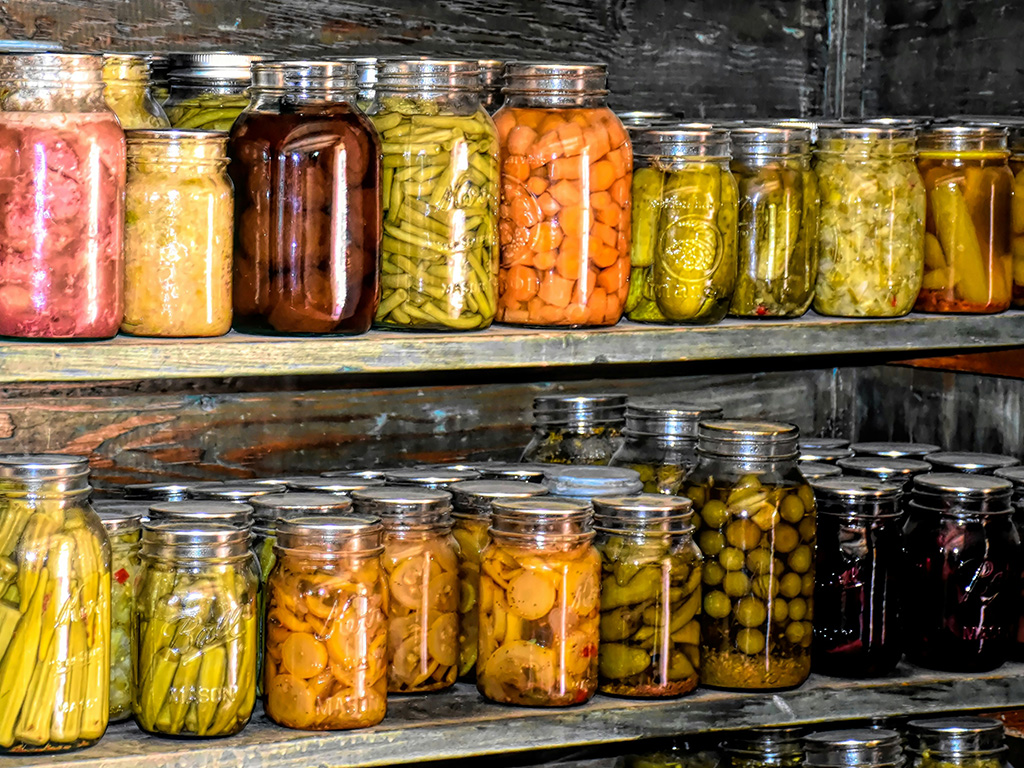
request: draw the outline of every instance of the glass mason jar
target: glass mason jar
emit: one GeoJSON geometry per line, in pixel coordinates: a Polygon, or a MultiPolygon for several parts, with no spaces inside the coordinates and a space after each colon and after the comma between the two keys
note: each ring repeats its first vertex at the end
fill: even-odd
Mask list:
{"type": "Polygon", "coordinates": [[[354,63],[294,61],[254,63],[252,101],[233,126],[229,143],[230,173],[235,185],[235,250],[233,295],[236,327],[252,332],[286,334],[359,334],[369,329],[379,296],[380,198],[379,142],[367,117],[355,107],[356,85],[354,63]]]}
{"type": "Polygon", "coordinates": [[[505,480],[537,484],[544,483],[546,479],[545,471],[546,465],[540,464],[522,464],[491,462],[486,462],[477,467],[483,480],[505,480]]]}
{"type": "Polygon", "coordinates": [[[478,61],[480,73],[481,105],[490,114],[494,114],[504,104],[504,96],[503,91],[505,62],[500,60],[482,59],[478,61]]]}
{"type": "Polygon", "coordinates": [[[135,583],[140,564],[140,545],[143,507],[135,505],[134,509],[98,510],[98,515],[110,541],[111,555],[111,604],[109,722],[117,722],[130,718],[132,714],[132,691],[131,648],[132,626],[135,620],[135,583]]]}
{"type": "Polygon", "coordinates": [[[253,526],[253,508],[248,503],[224,501],[202,501],[190,500],[182,502],[156,502],[149,507],[149,523],[184,523],[196,525],[219,524],[247,530],[253,526]]]}
{"type": "Polygon", "coordinates": [[[805,729],[797,727],[755,728],[730,738],[722,743],[721,749],[726,759],[725,768],[799,768],[803,763],[804,754],[802,740],[805,729]]]}
{"type": "MultiPolygon", "coordinates": [[[[894,671],[902,655],[899,622],[899,581],[903,548],[902,486],[855,478],[821,480],[813,484],[818,516],[816,551],[816,571],[813,666],[816,672],[837,677],[861,678],[886,676],[894,671]]],[[[780,594],[798,593],[796,577],[780,583],[780,594]]]]}
{"type": "Polygon", "coordinates": [[[356,64],[358,85],[357,107],[367,113],[372,109],[376,96],[376,88],[378,65],[377,57],[367,56],[369,57],[356,57],[351,60],[356,64]]]}
{"type": "Polygon", "coordinates": [[[799,448],[799,453],[798,460],[800,463],[809,462],[815,462],[829,464],[835,464],[840,460],[854,457],[855,453],[850,447],[822,447],[814,448],[801,444],[799,448]]]}
{"type": "Polygon", "coordinates": [[[427,467],[416,467],[403,469],[385,470],[385,484],[389,486],[413,486],[435,490],[448,490],[450,486],[457,483],[482,479],[480,473],[471,469],[450,469],[427,467]]]}
{"type": "Polygon", "coordinates": [[[137,582],[137,619],[133,636],[133,709],[138,726],[148,733],[206,738],[234,735],[243,729],[251,717],[256,695],[258,566],[248,547],[249,530],[215,523],[148,522],[142,530],[142,563],[137,582]]]}
{"type": "Polygon", "coordinates": [[[153,501],[184,501],[188,499],[188,483],[172,482],[161,482],[127,485],[123,487],[124,500],[153,501]]]}
{"type": "Polygon", "coordinates": [[[504,480],[481,480],[453,483],[449,489],[453,497],[453,535],[459,544],[458,553],[460,590],[459,617],[459,678],[470,682],[474,680],[478,653],[480,574],[481,554],[490,541],[491,507],[495,501],[521,500],[545,495],[549,492],[544,485],[504,480]]]}
{"type": "Polygon", "coordinates": [[[459,61],[383,59],[378,63],[375,104],[370,114],[383,142],[382,200],[383,226],[381,297],[375,320],[377,326],[408,330],[460,331],[487,328],[492,322],[496,311],[498,246],[498,138],[493,123],[480,103],[477,62],[459,61]]]}
{"type": "Polygon", "coordinates": [[[625,310],[628,318],[635,321],[664,322],[716,323],[727,314],[737,278],[738,187],[729,167],[730,145],[729,131],[704,124],[689,124],[676,128],[654,128],[636,133],[636,166],[632,186],[632,214],[631,271],[625,310]]]}
{"type": "Polygon", "coordinates": [[[732,151],[731,169],[739,188],[738,261],[737,280],[729,311],[731,315],[742,317],[799,317],[809,309],[813,297],[818,265],[820,201],[817,179],[811,168],[810,132],[803,129],[761,126],[736,128],[731,131],[732,151]]]}
{"type": "Polygon", "coordinates": [[[610,466],[625,466],[638,472],[646,493],[678,494],[684,475],[696,464],[697,424],[703,420],[721,419],[723,411],[718,405],[697,405],[686,403],[633,403],[626,404],[624,440],[609,462],[610,466]]]}
{"type": "Polygon", "coordinates": [[[901,733],[886,729],[865,728],[812,733],[803,739],[806,768],[903,768],[906,762],[903,752],[901,733]]]}
{"type": "Polygon", "coordinates": [[[348,478],[340,477],[333,478],[323,477],[309,477],[288,479],[287,486],[288,491],[302,493],[322,493],[343,496],[348,496],[354,491],[366,488],[383,486],[385,483],[383,479],[372,479],[353,477],[348,478]]]}
{"type": "Polygon", "coordinates": [[[922,132],[918,141],[918,166],[927,194],[928,208],[924,249],[925,269],[921,292],[914,307],[918,310],[930,312],[989,313],[1000,312],[1010,308],[1013,282],[1013,259],[1011,247],[1011,204],[1014,180],[1008,164],[1009,153],[1006,127],[964,125],[936,125],[922,132]]]}
{"type": "Polygon", "coordinates": [[[233,206],[232,183],[227,175],[226,134],[217,132],[158,131],[140,130],[131,132],[128,139],[128,171],[126,193],[125,268],[125,313],[120,329],[133,335],[168,337],[219,336],[229,332],[231,323],[231,279],[233,236],[233,206]]]}
{"type": "Polygon", "coordinates": [[[103,99],[102,56],[49,53],[41,54],[0,55],[0,143],[6,150],[0,174],[0,265],[0,336],[63,339],[106,338],[116,334],[123,312],[123,267],[125,139],[117,120],[103,99]]]}
{"type": "Polygon", "coordinates": [[[305,730],[340,730],[376,726],[385,716],[387,700],[387,643],[388,637],[387,586],[381,560],[383,527],[378,519],[328,515],[280,520],[277,527],[276,563],[267,581],[267,625],[265,675],[265,704],[267,717],[282,726],[305,730]]]}
{"type": "Polygon", "coordinates": [[[169,75],[170,59],[167,54],[159,53],[147,53],[146,58],[149,68],[149,90],[153,99],[162,107],[169,97],[169,75]]]}
{"type": "Polygon", "coordinates": [[[813,305],[819,314],[849,317],[893,317],[905,315],[912,309],[921,287],[924,267],[924,240],[926,192],[915,162],[915,132],[914,128],[867,125],[821,126],[814,165],[821,192],[820,261],[813,305]]]}
{"type": "Polygon", "coordinates": [[[533,435],[521,458],[521,462],[542,464],[607,465],[622,443],[622,430],[625,425],[626,396],[615,394],[591,395],[544,395],[535,397],[533,404],[533,435]]]}
{"type": "Polygon", "coordinates": [[[285,492],[287,487],[284,483],[274,483],[264,484],[253,481],[244,481],[226,482],[213,481],[192,484],[188,486],[188,495],[190,500],[221,501],[246,504],[250,499],[260,496],[285,492]]]}
{"type": "Polygon", "coordinates": [[[601,556],[601,610],[599,656],[599,690],[604,693],[634,698],[660,698],[678,696],[693,690],[698,685],[701,590],[701,554],[693,540],[691,500],[654,493],[630,497],[604,497],[594,499],[596,546],[601,556]]]}
{"type": "Polygon", "coordinates": [[[502,194],[499,230],[501,245],[498,321],[515,325],[584,327],[615,325],[621,318],[628,291],[632,158],[631,144],[622,123],[606,105],[607,66],[603,64],[545,64],[511,62],[505,67],[505,105],[494,115],[502,150],[502,194]]]}
{"type": "Polygon", "coordinates": [[[992,670],[1003,664],[1013,651],[1019,620],[1021,540],[1012,521],[1011,483],[999,478],[961,474],[930,474],[916,477],[904,529],[905,546],[902,612],[904,650],[908,661],[923,668],[960,672],[992,670]]]}
{"type": "Polygon", "coordinates": [[[150,62],[145,54],[115,54],[103,54],[104,98],[108,107],[114,112],[124,130],[170,128],[170,123],[163,109],[150,92],[150,62]]]}
{"type": "Polygon", "coordinates": [[[1011,152],[1009,166],[1014,178],[1014,183],[1011,207],[1011,248],[1013,256],[1013,307],[1024,307],[1024,124],[1015,125],[1010,129],[1009,146],[1011,152]]]}
{"type": "MultiPolygon", "coordinates": [[[[924,460],[892,458],[877,456],[858,456],[853,458],[843,459],[837,462],[837,467],[847,476],[873,479],[882,482],[895,484],[901,487],[905,495],[909,495],[915,477],[932,472],[932,466],[924,460]]],[[[807,475],[806,469],[802,465],[801,470],[807,475]]]]}
{"type": "Polygon", "coordinates": [[[568,467],[552,467],[547,473],[547,486],[551,494],[555,496],[588,502],[599,497],[635,496],[643,492],[643,484],[637,471],[628,468],[596,466],[572,466],[568,467]]]}
{"type": "Polygon", "coordinates": [[[210,130],[229,131],[237,118],[250,103],[251,65],[262,60],[262,56],[225,52],[171,54],[168,74],[170,90],[164,106],[172,127],[185,130],[210,130]]]}
{"type": "Polygon", "coordinates": [[[838,477],[844,474],[840,466],[816,462],[802,461],[799,464],[799,468],[805,479],[809,482],[826,478],[838,477]]]}
{"type": "Polygon", "coordinates": [[[88,460],[77,456],[0,454],[0,631],[0,752],[55,752],[89,746],[98,742],[105,732],[109,718],[111,590],[111,549],[101,522],[89,504],[88,460]]]}
{"type": "Polygon", "coordinates": [[[492,506],[491,541],[482,554],[480,588],[480,628],[477,687],[486,699],[499,703],[541,707],[565,706],[587,702],[597,691],[600,593],[600,557],[593,544],[592,509],[589,503],[574,500],[540,499],[496,502],[492,506]]]}
{"type": "Polygon", "coordinates": [[[702,519],[698,544],[704,556],[704,590],[701,632],[701,684],[732,689],[782,689],[800,685],[810,673],[814,584],[815,498],[797,466],[798,430],[794,425],[743,421],[702,422],[698,430],[698,464],[683,482],[683,494],[692,500],[702,519]]]}
{"type": "Polygon", "coordinates": [[[962,716],[958,717],[912,720],[907,724],[908,736],[908,750],[913,760],[912,768],[1006,768],[1008,764],[1003,722],[994,718],[962,716]]]}
{"type": "Polygon", "coordinates": [[[459,654],[458,633],[460,591],[456,542],[452,535],[450,493],[438,490],[394,487],[390,488],[370,488],[354,492],[352,496],[357,514],[381,518],[385,528],[383,562],[388,581],[389,604],[388,661],[388,693],[420,693],[444,690],[452,686],[457,679],[459,654]]]}
{"type": "Polygon", "coordinates": [[[1015,457],[1004,455],[973,452],[935,452],[927,455],[924,460],[931,465],[933,472],[947,473],[956,472],[969,474],[992,475],[997,470],[1019,465],[1020,461],[1015,457]]]}
{"type": "Polygon", "coordinates": [[[903,459],[924,460],[928,455],[942,450],[940,446],[926,443],[906,442],[859,442],[849,445],[856,457],[880,457],[896,459],[903,459]]]}

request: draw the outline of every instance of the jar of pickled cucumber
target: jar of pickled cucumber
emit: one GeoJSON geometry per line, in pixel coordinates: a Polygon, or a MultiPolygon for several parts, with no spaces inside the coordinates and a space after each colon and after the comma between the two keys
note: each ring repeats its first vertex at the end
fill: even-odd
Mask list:
{"type": "Polygon", "coordinates": [[[287,485],[288,491],[302,493],[323,493],[344,496],[350,495],[353,491],[371,487],[379,487],[385,484],[384,479],[369,479],[354,477],[345,478],[341,477],[330,478],[326,477],[308,477],[304,478],[292,478],[288,480],[287,485]]]}
{"type": "Polygon", "coordinates": [[[722,418],[722,407],[715,405],[697,405],[686,403],[631,403],[627,404],[623,433],[624,442],[610,460],[610,466],[623,466],[639,472],[645,492],[672,495],[678,493],[683,477],[696,463],[697,424],[701,421],[722,418]]]}
{"type": "Polygon", "coordinates": [[[902,656],[898,610],[903,543],[902,486],[855,478],[821,480],[813,484],[818,514],[814,633],[814,670],[826,675],[855,678],[884,677],[894,670],[902,656]]]}
{"type": "Polygon", "coordinates": [[[283,726],[303,730],[341,730],[367,727],[378,724],[385,717],[387,697],[388,596],[386,578],[382,565],[383,527],[378,519],[331,515],[282,519],[277,523],[276,563],[267,580],[267,626],[265,672],[265,705],[268,718],[283,726]]]}
{"type": "Polygon", "coordinates": [[[1011,203],[1015,179],[1009,168],[1008,130],[995,125],[942,124],[930,127],[920,134],[918,142],[918,166],[927,194],[928,208],[924,249],[925,269],[922,287],[915,306],[921,312],[995,313],[1008,309],[1011,303],[1013,282],[1013,258],[1011,246],[1011,203]]]}
{"type": "Polygon", "coordinates": [[[670,129],[654,128],[636,134],[636,168],[633,178],[631,272],[625,310],[629,320],[662,323],[669,322],[716,323],[727,314],[737,281],[738,186],[729,166],[730,148],[729,130],[696,123],[670,129]]]}
{"type": "Polygon", "coordinates": [[[520,500],[546,495],[548,491],[544,485],[506,480],[481,480],[454,483],[448,488],[453,497],[453,535],[458,543],[460,593],[459,610],[459,679],[474,681],[478,651],[480,570],[482,551],[490,541],[491,507],[495,501],[520,500]]]}
{"type": "MultiPolygon", "coordinates": [[[[911,490],[914,478],[932,471],[931,465],[924,461],[912,459],[864,456],[853,457],[837,461],[837,467],[844,475],[871,479],[900,486],[906,495],[911,490]]],[[[810,480],[806,469],[806,465],[801,465],[801,469],[810,480]]]]}
{"type": "Polygon", "coordinates": [[[160,104],[156,101],[150,90],[150,62],[145,54],[112,53],[103,55],[104,98],[108,107],[116,114],[123,130],[170,128],[170,123],[160,104]]]}
{"type": "Polygon", "coordinates": [[[111,654],[109,708],[109,722],[117,722],[130,718],[132,714],[132,692],[131,647],[132,625],[135,620],[135,582],[140,563],[140,545],[143,507],[136,506],[132,509],[96,510],[110,541],[111,551],[111,626],[110,642],[111,654]]]}
{"type": "Polygon", "coordinates": [[[388,693],[419,693],[449,689],[457,679],[459,655],[459,612],[460,590],[457,553],[458,546],[452,535],[451,494],[444,491],[410,487],[366,488],[352,493],[357,514],[381,518],[384,525],[384,565],[389,593],[388,616],[388,693]]]}
{"type": "Polygon", "coordinates": [[[798,430],[794,425],[746,421],[701,422],[698,437],[698,464],[683,482],[683,495],[692,499],[702,521],[697,541],[704,556],[701,638],[701,684],[732,689],[783,689],[800,685],[810,673],[814,585],[815,497],[797,467],[798,430]]]}
{"type": "Polygon", "coordinates": [[[169,65],[169,94],[164,107],[172,127],[180,129],[228,131],[250,101],[248,91],[251,84],[251,64],[262,60],[262,56],[227,52],[171,53],[169,65]]]}
{"type": "Polygon", "coordinates": [[[585,501],[589,501],[601,497],[634,496],[643,492],[643,484],[637,471],[628,468],[592,466],[572,466],[568,467],[553,467],[547,471],[547,487],[554,496],[585,501]]]}
{"type": "Polygon", "coordinates": [[[905,315],[912,309],[921,288],[924,268],[924,244],[926,192],[915,162],[916,131],[908,126],[849,125],[823,125],[819,132],[814,169],[818,177],[821,195],[820,261],[813,305],[819,314],[849,317],[893,317],[905,315]]]}
{"type": "Polygon", "coordinates": [[[505,69],[505,102],[494,118],[501,144],[502,190],[499,226],[501,245],[498,320],[506,324],[551,327],[609,326],[620,321],[628,292],[631,189],[633,158],[630,140],[621,122],[607,105],[607,64],[568,64],[509,62],[505,69]]]}
{"type": "Polygon", "coordinates": [[[479,68],[475,61],[384,59],[378,63],[375,104],[370,113],[382,141],[384,170],[382,175],[383,227],[381,301],[375,316],[376,325],[387,328],[445,331],[475,330],[488,327],[494,319],[497,304],[499,159],[498,139],[494,124],[480,103],[479,68]]]}
{"type": "Polygon", "coordinates": [[[977,475],[936,473],[915,477],[904,530],[904,566],[901,582],[904,597],[901,608],[904,649],[908,661],[923,668],[960,672],[992,670],[1005,663],[1014,649],[1019,621],[1018,603],[1021,593],[1021,540],[1012,519],[1011,482],[999,478],[977,475]]]}
{"type": "Polygon", "coordinates": [[[913,761],[913,768],[1004,768],[1008,765],[1003,722],[994,718],[962,716],[958,717],[912,720],[907,724],[908,736],[908,751],[913,761]]]}
{"type": "Polygon", "coordinates": [[[594,498],[596,546],[601,556],[601,606],[599,660],[599,690],[604,693],[637,698],[662,698],[682,695],[697,687],[699,665],[699,614],[701,606],[701,554],[693,539],[691,500],[656,493],[627,497],[594,498]]]}
{"type": "Polygon", "coordinates": [[[385,470],[385,483],[390,486],[413,486],[437,490],[448,490],[451,485],[461,482],[477,480],[481,478],[480,473],[475,470],[467,468],[457,469],[450,469],[430,467],[385,470]]]}
{"type": "Polygon", "coordinates": [[[758,126],[731,130],[732,152],[731,170],[739,187],[738,263],[737,280],[729,311],[734,317],[797,317],[807,312],[813,298],[818,264],[818,229],[820,200],[816,176],[811,169],[810,132],[806,129],[758,126]]]}
{"type": "Polygon", "coordinates": [[[183,501],[188,499],[188,483],[173,482],[159,482],[127,485],[123,487],[124,500],[153,501],[183,501]]]}
{"type": "Polygon", "coordinates": [[[220,501],[234,503],[247,503],[250,499],[260,496],[285,492],[287,487],[284,483],[260,483],[253,481],[244,481],[227,483],[212,481],[200,483],[190,484],[188,488],[188,495],[191,500],[220,501]]]}
{"type": "Polygon", "coordinates": [[[899,459],[924,460],[928,455],[942,450],[940,446],[926,443],[906,442],[860,442],[849,445],[856,457],[881,457],[899,459]]]}
{"type": "Polygon", "coordinates": [[[927,455],[924,460],[932,466],[932,471],[945,473],[956,472],[983,475],[993,475],[996,470],[1019,465],[1020,460],[1012,456],[973,452],[935,452],[927,455]]]}
{"type": "Polygon", "coordinates": [[[64,455],[0,454],[0,752],[53,752],[94,745],[105,733],[109,716],[111,636],[111,548],[103,526],[90,505],[89,465],[86,458],[64,455]]]}
{"type": "Polygon", "coordinates": [[[544,470],[546,465],[538,464],[519,464],[492,462],[486,462],[477,468],[481,475],[481,479],[488,480],[505,480],[537,484],[545,482],[546,478],[544,470]]]}
{"type": "Polygon", "coordinates": [[[578,500],[537,499],[492,503],[491,539],[481,557],[479,653],[477,665],[477,687],[486,699],[499,703],[541,707],[567,706],[588,701],[597,690],[601,559],[593,544],[592,505],[578,500]]]}
{"type": "Polygon", "coordinates": [[[864,728],[846,730],[817,732],[805,737],[803,741],[805,758],[803,763],[809,768],[903,768],[906,762],[903,752],[901,733],[886,729],[864,728]]]}
{"type": "Polygon", "coordinates": [[[727,768],[799,768],[803,763],[804,754],[802,739],[805,729],[797,727],[781,727],[777,728],[761,728],[745,731],[724,741],[720,747],[726,759],[727,768]]]}
{"type": "Polygon", "coordinates": [[[227,525],[247,530],[253,526],[253,507],[243,501],[202,501],[190,500],[182,502],[158,502],[150,505],[148,519],[154,523],[177,522],[203,525],[210,523],[227,525]]]}
{"type": "Polygon", "coordinates": [[[816,480],[833,477],[838,477],[843,475],[843,470],[838,466],[816,462],[805,461],[799,463],[799,467],[802,474],[808,482],[812,482],[816,480]]]}
{"type": "Polygon", "coordinates": [[[137,582],[137,620],[133,632],[133,709],[138,726],[149,733],[197,738],[223,737],[240,732],[250,720],[255,700],[258,647],[257,614],[258,564],[249,549],[249,530],[208,522],[149,522],[142,528],[142,561],[137,582]]]}
{"type": "Polygon", "coordinates": [[[625,425],[626,395],[598,394],[594,395],[544,395],[536,397],[533,404],[533,435],[521,458],[522,462],[544,464],[607,465],[622,443],[622,431],[625,425]]]}

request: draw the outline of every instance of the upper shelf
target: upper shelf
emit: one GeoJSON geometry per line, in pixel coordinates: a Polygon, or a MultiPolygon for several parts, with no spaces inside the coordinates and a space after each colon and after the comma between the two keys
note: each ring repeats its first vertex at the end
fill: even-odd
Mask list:
{"type": "Polygon", "coordinates": [[[366,373],[650,363],[860,353],[913,353],[990,349],[1024,344],[1024,311],[987,316],[912,315],[890,320],[825,318],[812,313],[795,320],[728,320],[713,326],[653,326],[625,322],[607,329],[549,330],[496,327],[483,332],[448,334],[373,332],[357,337],[306,338],[253,336],[234,333],[215,339],[155,339],[120,337],[105,342],[0,342],[0,383],[80,381],[366,373]]]}

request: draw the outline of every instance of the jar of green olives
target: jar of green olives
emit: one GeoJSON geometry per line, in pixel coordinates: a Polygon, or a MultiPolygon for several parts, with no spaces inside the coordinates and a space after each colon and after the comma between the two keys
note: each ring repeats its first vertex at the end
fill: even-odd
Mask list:
{"type": "Polygon", "coordinates": [[[626,396],[617,394],[598,394],[594,395],[546,395],[535,397],[533,407],[533,436],[520,461],[531,463],[583,465],[607,465],[622,443],[622,430],[625,425],[626,396]]]}
{"type": "Polygon", "coordinates": [[[134,584],[140,562],[141,523],[144,506],[129,506],[120,501],[121,506],[115,510],[102,510],[98,504],[96,510],[110,540],[111,548],[111,598],[110,669],[109,722],[118,722],[130,718],[132,714],[131,691],[131,634],[135,608],[134,584]]]}
{"type": "Polygon", "coordinates": [[[804,729],[796,727],[781,727],[777,728],[759,728],[743,732],[726,740],[720,747],[727,761],[727,768],[798,768],[803,762],[803,753],[802,738],[804,729]]]}
{"type": "Polygon", "coordinates": [[[783,689],[800,685],[810,673],[813,605],[816,522],[814,494],[797,467],[799,430],[791,424],[748,421],[702,421],[698,434],[698,464],[683,482],[684,495],[693,500],[702,522],[697,542],[704,556],[704,590],[701,632],[701,684],[732,689],[783,689]]]}
{"type": "Polygon", "coordinates": [[[722,418],[722,407],[715,405],[697,405],[686,403],[628,403],[625,416],[624,442],[611,459],[610,465],[627,467],[639,472],[645,492],[673,495],[678,493],[683,477],[696,463],[697,424],[702,420],[722,418]]]}
{"type": "Polygon", "coordinates": [[[914,720],[908,722],[908,748],[913,760],[913,768],[1006,768],[1006,749],[1003,723],[997,719],[985,717],[954,717],[914,720]]]}

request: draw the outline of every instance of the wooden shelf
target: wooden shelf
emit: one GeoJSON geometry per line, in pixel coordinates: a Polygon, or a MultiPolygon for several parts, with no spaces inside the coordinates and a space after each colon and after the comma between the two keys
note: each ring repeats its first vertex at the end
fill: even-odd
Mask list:
{"type": "Polygon", "coordinates": [[[226,768],[243,764],[248,768],[311,768],[324,765],[381,766],[499,754],[558,747],[592,745],[690,733],[904,715],[1024,706],[1024,664],[1010,664],[994,672],[979,674],[934,673],[903,666],[896,677],[870,681],[846,681],[815,676],[799,689],[780,693],[751,694],[705,691],[668,702],[633,701],[600,696],[583,706],[566,709],[530,709],[506,707],[485,703],[471,686],[459,684],[454,691],[436,695],[391,697],[388,717],[377,727],[357,731],[326,733],[299,732],[274,726],[260,712],[240,735],[228,739],[205,741],[163,740],[141,734],[131,722],[113,726],[98,746],[67,755],[0,756],[0,768],[31,766],[55,768],[154,768],[171,764],[180,768],[226,768]]]}
{"type": "Polygon", "coordinates": [[[992,316],[915,315],[888,320],[825,318],[811,313],[800,319],[756,321],[730,319],[710,327],[671,327],[622,323],[609,329],[547,330],[495,327],[484,332],[451,334],[403,333],[375,331],[359,337],[300,338],[251,336],[235,333],[216,339],[150,339],[126,337],[94,342],[0,342],[0,383],[134,380],[217,377],[416,372],[455,369],[487,369],[626,364],[865,353],[915,353],[993,349],[1024,344],[1024,312],[1014,311],[992,316]]]}

